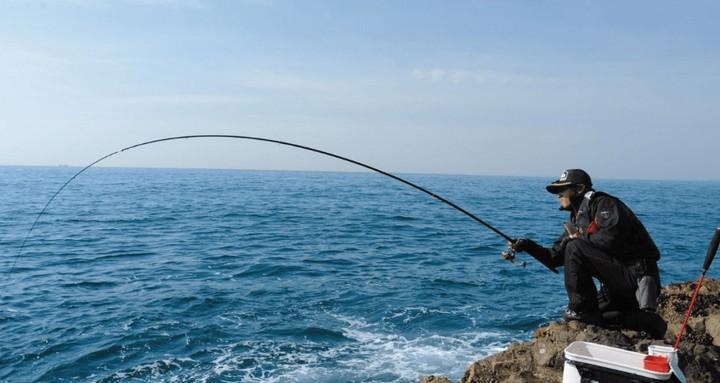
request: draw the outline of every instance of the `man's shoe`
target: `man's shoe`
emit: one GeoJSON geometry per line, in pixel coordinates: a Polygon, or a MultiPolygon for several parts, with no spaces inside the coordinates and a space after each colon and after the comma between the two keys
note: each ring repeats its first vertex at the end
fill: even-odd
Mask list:
{"type": "Polygon", "coordinates": [[[573,321],[578,321],[583,322],[588,324],[592,324],[596,325],[604,323],[602,315],[599,311],[583,312],[567,309],[564,314],[563,318],[566,322],[573,321]]]}

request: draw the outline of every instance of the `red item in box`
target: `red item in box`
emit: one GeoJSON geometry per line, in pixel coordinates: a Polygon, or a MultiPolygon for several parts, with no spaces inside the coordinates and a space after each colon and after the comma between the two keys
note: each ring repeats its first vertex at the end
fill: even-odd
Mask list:
{"type": "Polygon", "coordinates": [[[669,372],[670,368],[668,358],[664,356],[658,355],[649,355],[644,357],[644,368],[651,371],[665,373],[669,372]]]}

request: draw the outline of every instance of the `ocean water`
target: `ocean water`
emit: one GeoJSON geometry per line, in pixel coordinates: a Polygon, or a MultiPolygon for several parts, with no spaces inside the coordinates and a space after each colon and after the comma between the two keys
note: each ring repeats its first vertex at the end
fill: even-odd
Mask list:
{"type": "MultiPolygon", "coordinates": [[[[493,233],[453,209],[384,176],[367,173],[291,172],[93,168],[69,185],[45,214],[20,254],[19,247],[35,217],[49,197],[77,168],[0,167],[0,381],[42,382],[412,382],[426,374],[444,374],[458,380],[471,362],[500,350],[513,341],[528,339],[535,328],[560,317],[567,302],[561,276],[550,273],[525,255],[526,267],[500,260],[505,243],[493,233]]],[[[596,180],[597,188],[621,197],[641,217],[663,253],[660,265],[663,284],[697,278],[710,237],[718,222],[720,183],[596,180]]],[[[547,245],[559,234],[566,214],[557,210],[557,200],[543,190],[549,179],[408,174],[403,176],[459,204],[512,236],[527,236],[547,245]]]]}

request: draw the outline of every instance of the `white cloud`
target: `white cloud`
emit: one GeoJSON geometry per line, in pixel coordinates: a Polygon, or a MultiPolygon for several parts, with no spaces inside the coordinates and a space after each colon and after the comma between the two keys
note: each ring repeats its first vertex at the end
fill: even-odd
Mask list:
{"type": "Polygon", "coordinates": [[[276,4],[275,0],[242,0],[243,3],[249,5],[255,6],[272,7],[276,5],[276,4]]]}
{"type": "Polygon", "coordinates": [[[236,85],[263,90],[290,92],[328,92],[334,89],[337,85],[325,80],[321,80],[301,75],[281,73],[245,73],[233,80],[236,85]]]}
{"type": "Polygon", "coordinates": [[[124,0],[130,4],[134,4],[151,6],[170,7],[178,7],[198,9],[206,8],[208,3],[198,0],[124,0]]]}
{"type": "Polygon", "coordinates": [[[118,1],[96,0],[48,0],[42,1],[12,0],[12,2],[26,6],[54,7],[66,5],[80,7],[101,7],[115,5],[115,3],[143,6],[164,7],[182,8],[203,9],[207,8],[208,3],[201,0],[126,0],[118,1]]]}
{"type": "Polygon", "coordinates": [[[429,69],[415,69],[411,71],[411,76],[417,80],[435,82],[457,84],[499,84],[522,83],[529,83],[539,81],[540,77],[522,74],[506,72],[482,71],[477,71],[457,69],[448,69],[433,68],[429,69]]]}
{"type": "MultiPolygon", "coordinates": [[[[158,7],[180,8],[201,9],[207,9],[211,7],[211,2],[202,0],[122,0],[118,1],[98,0],[46,0],[37,2],[41,7],[50,6],[61,5],[65,4],[69,5],[87,7],[95,7],[108,5],[112,5],[113,2],[131,5],[158,7]]],[[[251,6],[272,7],[276,5],[276,0],[238,0],[244,4],[251,6]]],[[[12,0],[23,5],[29,2],[26,0],[12,0]]]]}
{"type": "Polygon", "coordinates": [[[113,98],[109,98],[108,101],[116,103],[139,105],[165,105],[169,106],[196,105],[249,105],[257,100],[251,97],[229,95],[213,94],[174,94],[172,95],[136,96],[113,98]]]}

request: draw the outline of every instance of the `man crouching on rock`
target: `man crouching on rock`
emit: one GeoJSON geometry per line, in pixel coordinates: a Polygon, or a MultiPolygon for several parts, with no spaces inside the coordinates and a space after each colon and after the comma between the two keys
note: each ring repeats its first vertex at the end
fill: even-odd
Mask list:
{"type": "Polygon", "coordinates": [[[655,313],[660,284],[657,262],[660,256],[659,251],[643,225],[630,208],[617,198],[607,194],[593,190],[590,176],[582,169],[569,169],[563,173],[559,179],[546,187],[549,192],[558,195],[561,210],[570,211],[569,221],[565,223],[563,234],[549,250],[524,237],[510,243],[514,250],[526,252],[550,267],[564,266],[565,285],[569,301],[564,317],[567,321],[576,320],[596,325],[621,327],[646,332],[655,338],[663,338],[667,327],[665,321],[655,313]],[[593,276],[600,281],[601,287],[599,294],[593,281],[593,276]]]}

